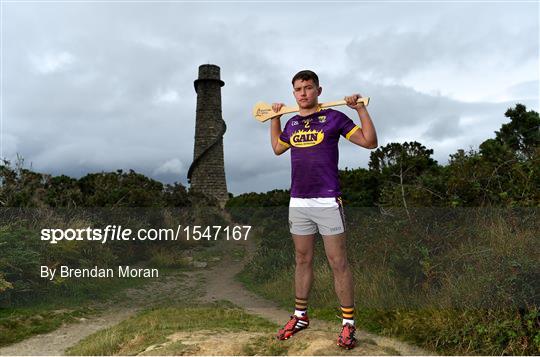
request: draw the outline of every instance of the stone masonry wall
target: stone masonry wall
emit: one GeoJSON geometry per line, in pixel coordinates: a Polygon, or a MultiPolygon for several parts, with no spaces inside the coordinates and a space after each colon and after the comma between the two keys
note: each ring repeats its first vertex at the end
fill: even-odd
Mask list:
{"type": "Polygon", "coordinates": [[[202,157],[195,166],[192,172],[191,179],[191,189],[216,198],[223,206],[228,198],[228,194],[225,175],[222,132],[224,129],[224,123],[222,118],[221,97],[221,87],[224,83],[220,79],[220,67],[213,65],[203,65],[199,67],[199,78],[195,82],[195,86],[197,93],[196,122],[194,154],[194,161],[200,156],[202,157]],[[209,151],[205,152],[210,147],[209,151]]]}

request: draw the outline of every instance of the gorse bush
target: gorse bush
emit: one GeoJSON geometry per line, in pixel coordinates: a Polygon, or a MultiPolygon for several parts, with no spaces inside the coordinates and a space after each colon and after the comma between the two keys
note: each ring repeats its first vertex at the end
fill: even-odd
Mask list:
{"type": "Polygon", "coordinates": [[[33,172],[24,168],[24,161],[20,156],[14,166],[5,159],[0,167],[0,206],[5,207],[128,207],[190,207],[193,202],[199,203],[206,200],[210,204],[209,199],[200,195],[189,194],[183,185],[176,183],[172,185],[165,185],[132,170],[125,172],[121,170],[113,172],[90,173],[77,180],[64,175],[54,176],[33,172]]]}
{"type": "Polygon", "coordinates": [[[213,241],[196,242],[187,240],[181,230],[177,240],[172,240],[180,226],[207,225],[227,225],[226,220],[218,207],[194,205],[190,208],[80,208],[2,208],[0,219],[0,307],[32,301],[52,292],[59,293],[64,290],[68,295],[73,288],[93,281],[97,287],[99,279],[64,279],[58,276],[51,280],[40,277],[40,267],[59,268],[64,265],[73,268],[114,268],[120,265],[136,265],[146,262],[151,262],[153,267],[179,266],[183,250],[192,249],[196,246],[211,245],[213,241]],[[52,240],[42,240],[43,230],[49,230],[52,236],[52,229],[71,233],[71,240],[64,239],[52,245],[52,240]],[[88,241],[86,231],[89,228],[93,230],[100,229],[102,233],[109,228],[108,241],[88,241]],[[148,233],[152,230],[156,231],[168,229],[160,239],[135,239],[140,231],[148,233]],[[120,231],[131,230],[130,241],[112,240],[112,235],[120,231]]]}
{"type": "Polygon", "coordinates": [[[109,225],[136,232],[140,229],[163,228],[175,228],[179,225],[224,225],[226,221],[216,201],[198,193],[187,192],[182,184],[165,185],[133,171],[125,172],[121,170],[114,172],[89,174],[79,179],[74,179],[63,175],[54,177],[24,169],[24,161],[20,157],[13,167],[7,160],[0,167],[0,205],[2,209],[0,216],[0,306],[29,303],[38,300],[51,292],[73,294],[77,288],[87,284],[90,291],[92,283],[95,287],[100,283],[91,279],[62,279],[57,277],[53,281],[40,277],[40,266],[55,268],[66,265],[72,268],[113,267],[122,264],[135,264],[149,260],[158,266],[174,266],[178,264],[170,259],[177,259],[182,251],[191,247],[181,236],[178,242],[143,241],[115,242],[63,241],[55,244],[40,240],[41,229],[84,229],[89,227],[103,229],[109,225]],[[164,259],[162,248],[166,244],[168,248],[168,259],[164,259]]]}
{"type": "Polygon", "coordinates": [[[39,298],[52,291],[58,292],[70,285],[76,285],[82,282],[78,279],[64,279],[57,277],[53,281],[40,277],[40,267],[45,265],[56,268],[63,264],[76,267],[91,267],[98,265],[105,267],[110,266],[119,261],[108,247],[90,242],[74,241],[65,242],[61,244],[52,245],[40,240],[39,233],[25,228],[13,227],[9,228],[3,227],[0,230],[0,245],[2,252],[0,259],[0,269],[5,280],[9,282],[9,287],[0,293],[0,306],[9,306],[15,302],[19,304],[39,298]]]}

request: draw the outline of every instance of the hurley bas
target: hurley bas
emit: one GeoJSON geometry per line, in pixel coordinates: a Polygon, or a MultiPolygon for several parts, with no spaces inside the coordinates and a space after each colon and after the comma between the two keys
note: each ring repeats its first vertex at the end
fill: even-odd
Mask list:
{"type": "Polygon", "coordinates": [[[116,277],[121,278],[159,278],[159,271],[155,268],[135,268],[128,266],[118,266],[117,269],[107,268],[99,268],[97,265],[92,268],[72,268],[63,265],[58,268],[50,268],[46,266],[41,266],[41,278],[45,278],[52,280],[55,278],[57,273],[59,278],[112,278],[116,277]]]}

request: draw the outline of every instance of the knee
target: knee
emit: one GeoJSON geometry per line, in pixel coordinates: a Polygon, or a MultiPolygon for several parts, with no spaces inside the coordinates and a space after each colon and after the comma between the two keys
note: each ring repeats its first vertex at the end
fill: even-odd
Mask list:
{"type": "Polygon", "coordinates": [[[295,258],[296,264],[299,265],[311,265],[313,260],[313,254],[308,252],[304,252],[296,251],[295,258]]]}
{"type": "Polygon", "coordinates": [[[348,267],[348,262],[346,257],[345,257],[339,256],[341,257],[328,257],[328,260],[331,267],[335,274],[336,273],[343,273],[347,271],[348,267]]]}

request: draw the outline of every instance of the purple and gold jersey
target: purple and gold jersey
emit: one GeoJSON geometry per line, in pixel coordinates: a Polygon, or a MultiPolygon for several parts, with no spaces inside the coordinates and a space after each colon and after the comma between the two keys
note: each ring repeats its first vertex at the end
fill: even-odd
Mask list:
{"type": "Polygon", "coordinates": [[[339,158],[338,143],[340,135],[348,138],[359,128],[351,119],[341,112],[331,109],[325,109],[304,117],[297,115],[288,120],[279,139],[280,143],[291,148],[291,197],[303,198],[332,197],[337,197],[341,195],[338,174],[338,162],[339,158]]]}

